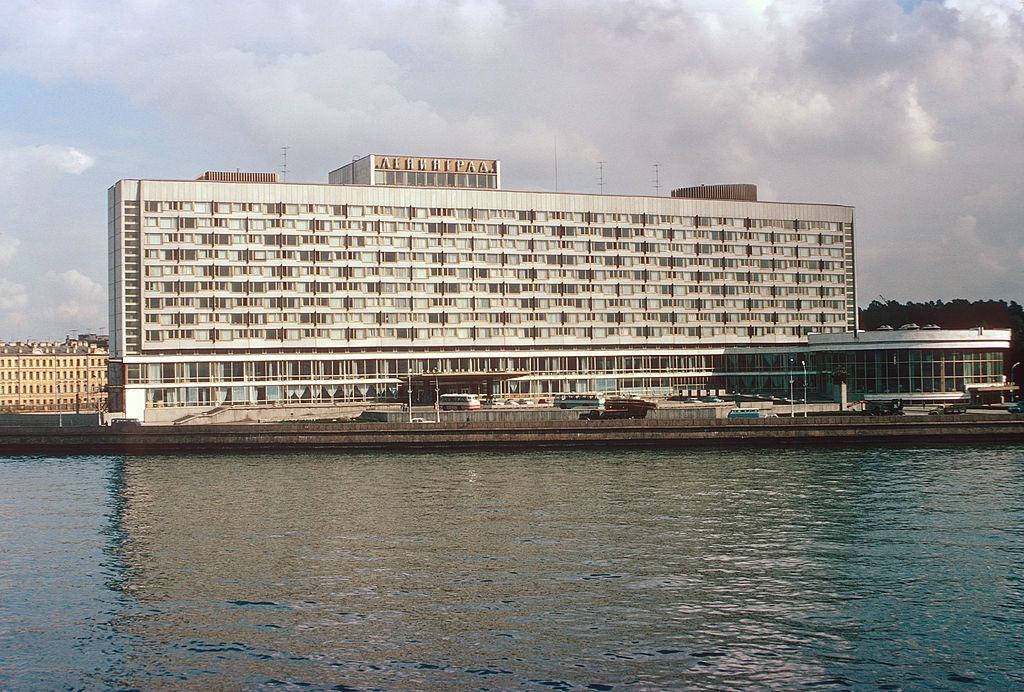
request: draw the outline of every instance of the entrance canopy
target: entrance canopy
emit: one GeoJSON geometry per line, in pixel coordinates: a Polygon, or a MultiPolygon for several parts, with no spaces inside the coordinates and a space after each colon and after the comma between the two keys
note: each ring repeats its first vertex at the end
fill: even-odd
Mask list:
{"type": "Polygon", "coordinates": [[[527,375],[528,371],[504,371],[500,372],[452,372],[430,373],[414,373],[410,376],[400,377],[403,389],[411,385],[414,395],[421,392],[429,392],[432,397],[436,388],[439,393],[468,393],[489,396],[493,395],[495,390],[495,383],[510,380],[527,375]]]}

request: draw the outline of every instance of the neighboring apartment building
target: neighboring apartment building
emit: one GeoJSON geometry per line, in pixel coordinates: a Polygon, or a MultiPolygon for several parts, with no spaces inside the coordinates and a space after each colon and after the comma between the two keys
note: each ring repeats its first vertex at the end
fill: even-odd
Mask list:
{"type": "Polygon", "coordinates": [[[106,386],[108,362],[106,339],[90,335],[82,335],[77,339],[69,339],[63,342],[34,341],[16,342],[0,342],[0,412],[78,412],[105,411],[107,404],[106,386]]]}
{"type": "Polygon", "coordinates": [[[416,398],[430,398],[434,390],[539,395],[573,391],[693,392],[728,389],[755,370],[729,370],[726,352],[775,354],[756,369],[763,391],[784,393],[794,372],[807,370],[813,392],[829,390],[831,361],[808,347],[808,335],[853,333],[857,325],[852,206],[759,201],[751,184],[676,189],[671,197],[625,196],[500,190],[500,163],[494,160],[404,157],[371,155],[329,173],[330,184],[279,183],[273,173],[207,173],[196,180],[121,180],[109,190],[111,409],[131,417],[168,420],[190,409],[246,404],[328,403],[355,400],[403,400],[410,385],[416,398]]]}

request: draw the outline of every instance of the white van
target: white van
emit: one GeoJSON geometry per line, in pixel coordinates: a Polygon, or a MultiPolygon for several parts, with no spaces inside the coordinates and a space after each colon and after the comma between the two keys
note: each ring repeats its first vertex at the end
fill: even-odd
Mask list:
{"type": "Polygon", "coordinates": [[[560,409],[588,408],[591,409],[604,409],[605,405],[605,398],[599,395],[575,394],[568,394],[564,395],[559,395],[554,398],[554,406],[560,409]]]}
{"type": "Polygon", "coordinates": [[[440,409],[445,411],[464,410],[479,410],[482,406],[478,395],[461,393],[463,394],[442,394],[439,398],[439,405],[440,409]]]}

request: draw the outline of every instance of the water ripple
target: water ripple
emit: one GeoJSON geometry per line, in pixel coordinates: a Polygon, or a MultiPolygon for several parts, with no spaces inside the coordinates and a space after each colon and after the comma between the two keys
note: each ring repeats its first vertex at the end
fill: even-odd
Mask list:
{"type": "Polygon", "coordinates": [[[0,688],[283,687],[350,690],[450,688],[503,689],[711,689],[760,687],[1013,688],[1024,684],[1024,452],[1012,447],[909,449],[555,452],[156,458],[0,459],[0,688]]]}

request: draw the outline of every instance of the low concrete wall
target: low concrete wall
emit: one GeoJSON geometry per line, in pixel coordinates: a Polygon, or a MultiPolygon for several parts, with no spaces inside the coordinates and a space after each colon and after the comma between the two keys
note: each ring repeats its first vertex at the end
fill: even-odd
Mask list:
{"type": "Polygon", "coordinates": [[[72,413],[0,414],[0,426],[11,427],[94,427],[102,424],[102,414],[95,412],[78,414],[72,413]]]}
{"type": "MultiPolygon", "coordinates": [[[[364,410],[389,411],[388,419],[397,422],[409,419],[408,412],[402,413],[402,404],[384,404],[368,402],[352,402],[343,404],[318,404],[262,406],[178,407],[147,409],[144,424],[149,425],[200,425],[340,419],[357,417],[364,410]]],[[[472,420],[504,421],[509,420],[560,420],[578,417],[582,409],[560,412],[555,408],[538,406],[520,407],[511,406],[471,412],[472,420]]],[[[687,404],[673,401],[658,401],[658,409],[649,413],[648,417],[666,419],[703,419],[711,417],[726,418],[729,411],[738,405],[729,400],[718,403],[687,404]]],[[[802,416],[805,410],[809,413],[821,412],[836,413],[839,409],[838,403],[783,404],[761,401],[739,403],[741,408],[758,408],[765,412],[784,416],[793,415],[802,416]]],[[[435,419],[435,411],[428,407],[414,407],[413,417],[435,419]]],[[[447,416],[457,417],[458,412],[442,412],[442,420],[447,416]]]]}
{"type": "MultiPolygon", "coordinates": [[[[271,406],[227,406],[212,408],[168,408],[147,410],[145,424],[150,425],[194,425],[271,423],[275,422],[347,418],[356,417],[371,404],[363,402],[344,404],[322,404],[271,406]]],[[[401,405],[375,404],[375,409],[400,411],[401,405]]]]}
{"type": "MultiPolygon", "coordinates": [[[[591,409],[569,409],[565,410],[549,407],[511,407],[507,408],[485,409],[473,411],[440,411],[440,424],[474,423],[509,423],[559,421],[578,421],[581,415],[591,409]]],[[[646,418],[664,420],[705,420],[725,417],[729,408],[722,409],[714,406],[695,406],[657,409],[648,412],[646,418]]],[[[371,422],[408,423],[411,415],[406,411],[393,411],[369,410],[359,416],[359,420],[371,422]]],[[[414,410],[411,417],[425,419],[424,424],[436,423],[437,415],[435,411],[418,411],[414,410]]]]}
{"type": "Polygon", "coordinates": [[[501,449],[539,447],[559,448],[625,446],[696,447],[709,446],[769,446],[867,444],[916,444],[1024,442],[1024,416],[962,415],[954,418],[933,416],[877,417],[774,418],[747,420],[657,420],[558,421],[452,422],[437,424],[381,423],[292,423],[264,425],[158,426],[71,428],[0,428],[0,452],[11,454],[144,454],[174,452],[203,453],[228,451],[281,452],[303,452],[313,450],[347,451],[501,449]]]}
{"type": "MultiPolygon", "coordinates": [[[[407,423],[410,417],[434,421],[438,414],[433,408],[415,407],[411,415],[398,404],[377,404],[353,403],[341,405],[273,406],[235,406],[210,409],[194,409],[182,416],[183,408],[153,409],[156,415],[150,416],[147,411],[146,425],[203,426],[229,424],[251,424],[358,418],[380,422],[407,423]]],[[[559,410],[555,407],[504,407],[471,411],[440,411],[441,421],[470,421],[511,422],[554,420],[576,420],[586,409],[559,410]]],[[[733,404],[717,404],[665,406],[648,412],[647,417],[661,419],[694,419],[725,418],[733,404]]]]}

